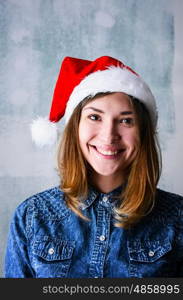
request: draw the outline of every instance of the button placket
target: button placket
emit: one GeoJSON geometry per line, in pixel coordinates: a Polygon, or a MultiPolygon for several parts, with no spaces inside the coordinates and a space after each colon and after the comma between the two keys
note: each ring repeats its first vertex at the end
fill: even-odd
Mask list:
{"type": "Polygon", "coordinates": [[[100,200],[99,204],[97,207],[97,227],[95,241],[91,258],[89,270],[89,275],[92,277],[97,278],[95,277],[101,278],[103,277],[105,256],[108,243],[107,242],[109,233],[111,213],[107,210],[106,211],[105,205],[102,205],[103,200],[103,196],[100,200]]]}

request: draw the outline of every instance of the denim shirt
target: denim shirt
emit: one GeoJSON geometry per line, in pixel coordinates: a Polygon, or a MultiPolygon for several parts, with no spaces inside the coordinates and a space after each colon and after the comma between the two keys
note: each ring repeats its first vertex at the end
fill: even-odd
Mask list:
{"type": "Polygon", "coordinates": [[[11,223],[5,260],[5,277],[16,278],[32,277],[53,278],[99,278],[108,277],[112,278],[139,277],[183,277],[183,197],[157,189],[156,196],[156,203],[151,213],[130,229],[119,228],[114,226],[113,208],[116,202],[113,196],[119,194],[121,187],[107,194],[100,193],[93,189],[89,191],[88,198],[83,202],[82,212],[90,221],[83,220],[68,208],[65,202],[64,194],[58,186],[35,195],[21,203],[16,210],[11,223]]]}

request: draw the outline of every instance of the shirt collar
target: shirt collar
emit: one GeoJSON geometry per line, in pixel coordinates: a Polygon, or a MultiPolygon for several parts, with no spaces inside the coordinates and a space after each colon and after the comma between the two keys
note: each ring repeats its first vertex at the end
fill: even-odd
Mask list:
{"type": "Polygon", "coordinates": [[[101,198],[105,196],[108,197],[109,201],[112,202],[114,201],[114,196],[118,196],[121,192],[124,186],[125,185],[121,185],[108,193],[103,193],[99,191],[92,186],[90,184],[88,192],[88,196],[86,200],[84,200],[81,204],[81,209],[84,210],[90,206],[91,206],[94,201],[98,198],[100,197],[101,198]]]}

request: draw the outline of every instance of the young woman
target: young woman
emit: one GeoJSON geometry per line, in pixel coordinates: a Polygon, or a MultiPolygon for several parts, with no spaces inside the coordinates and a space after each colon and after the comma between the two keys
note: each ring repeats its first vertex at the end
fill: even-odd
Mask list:
{"type": "Polygon", "coordinates": [[[8,242],[5,263],[5,277],[59,277],[63,278],[142,277],[183,277],[183,197],[157,189],[161,168],[161,156],[156,137],[157,113],[155,100],[148,86],[138,74],[118,60],[105,56],[92,61],[88,61],[69,57],[64,58],[54,93],[49,121],[39,119],[32,124],[32,133],[35,141],[40,145],[47,143],[55,136],[55,124],[65,115],[66,123],[58,153],[58,166],[60,177],[60,185],[35,195],[21,203],[15,212],[11,225],[8,242]],[[47,142],[45,134],[45,129],[47,133],[47,142]]]}

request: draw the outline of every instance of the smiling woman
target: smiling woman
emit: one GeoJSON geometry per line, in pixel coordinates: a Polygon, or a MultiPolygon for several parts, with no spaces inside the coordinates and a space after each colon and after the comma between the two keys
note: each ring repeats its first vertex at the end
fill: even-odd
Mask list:
{"type": "Polygon", "coordinates": [[[156,103],[153,94],[147,85],[138,74],[118,60],[105,56],[92,61],[66,57],[63,62],[54,93],[49,121],[41,119],[34,121],[31,127],[34,140],[37,144],[42,145],[49,141],[40,125],[46,123],[46,130],[49,136],[55,136],[53,123],[58,122],[65,114],[66,124],[58,151],[58,167],[60,178],[60,185],[35,195],[24,201],[16,210],[11,224],[5,263],[5,277],[69,277],[73,278],[126,277],[183,277],[183,239],[182,232],[183,224],[182,213],[183,197],[163,191],[157,188],[161,170],[161,155],[156,135],[157,117],[156,103]]]}
{"type": "Polygon", "coordinates": [[[138,143],[138,134],[137,125],[135,121],[135,113],[127,95],[120,93],[116,93],[92,101],[92,108],[89,104],[84,107],[82,111],[79,127],[79,138],[81,149],[85,157],[85,158],[96,172],[96,174],[107,176],[115,176],[117,185],[123,182],[123,173],[127,166],[133,158],[135,151],[135,147],[138,143]],[[106,159],[111,160],[106,164],[106,159]],[[131,118],[127,117],[130,113],[131,118]],[[117,179],[118,175],[120,179],[117,179]]]}
{"type": "Polygon", "coordinates": [[[138,129],[135,112],[128,96],[122,93],[113,93],[113,94],[94,99],[91,103],[85,105],[82,111],[79,126],[79,141],[82,152],[85,158],[92,168],[93,172],[91,180],[96,187],[103,192],[107,193],[124,183],[126,179],[126,170],[129,165],[134,159],[138,149],[139,139],[138,129]]]}

